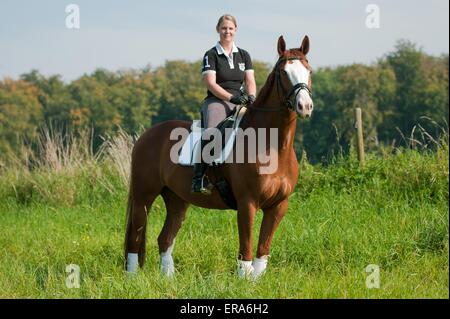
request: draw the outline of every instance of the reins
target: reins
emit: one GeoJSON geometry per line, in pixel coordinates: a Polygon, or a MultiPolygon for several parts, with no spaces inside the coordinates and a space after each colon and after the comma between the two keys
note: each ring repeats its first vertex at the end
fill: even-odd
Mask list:
{"type": "Polygon", "coordinates": [[[285,107],[287,106],[277,107],[269,107],[271,108],[265,107],[256,107],[249,105],[245,106],[245,107],[251,110],[253,110],[263,112],[275,112],[285,110],[289,110],[285,107]]]}

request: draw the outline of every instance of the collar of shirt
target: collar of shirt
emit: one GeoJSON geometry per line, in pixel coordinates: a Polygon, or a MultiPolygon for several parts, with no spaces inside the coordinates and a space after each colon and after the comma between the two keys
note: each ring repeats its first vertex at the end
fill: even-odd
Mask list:
{"type": "MultiPolygon", "coordinates": [[[[225,52],[225,51],[221,45],[220,42],[217,42],[216,47],[216,49],[219,55],[222,54],[226,55],[227,56],[227,54],[225,52]]],[[[234,53],[238,52],[238,50],[237,46],[233,43],[232,52],[230,53],[234,53]]]]}
{"type": "Polygon", "coordinates": [[[216,49],[219,55],[221,54],[225,55],[228,61],[229,65],[231,69],[234,69],[233,57],[233,53],[239,52],[237,47],[233,42],[233,46],[232,51],[230,55],[226,54],[225,51],[221,45],[220,42],[217,42],[216,47],[216,49]]]}

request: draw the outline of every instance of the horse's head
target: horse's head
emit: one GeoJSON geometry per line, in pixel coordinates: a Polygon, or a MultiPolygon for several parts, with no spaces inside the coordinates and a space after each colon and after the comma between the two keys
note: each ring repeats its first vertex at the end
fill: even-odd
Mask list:
{"type": "Polygon", "coordinates": [[[298,114],[301,118],[310,117],[313,110],[313,103],[311,91],[311,75],[312,71],[307,59],[307,55],[309,51],[309,40],[308,36],[305,36],[300,47],[298,48],[286,50],[286,44],[283,36],[280,36],[278,40],[278,47],[279,59],[275,68],[276,73],[278,78],[276,83],[281,83],[282,88],[290,88],[285,91],[288,106],[298,114]]]}

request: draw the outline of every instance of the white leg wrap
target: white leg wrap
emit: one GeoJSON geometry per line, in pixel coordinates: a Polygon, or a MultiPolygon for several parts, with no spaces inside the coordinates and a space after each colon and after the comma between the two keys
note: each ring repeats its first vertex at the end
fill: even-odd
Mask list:
{"type": "Polygon", "coordinates": [[[169,249],[165,252],[160,254],[161,260],[161,273],[164,275],[168,277],[172,277],[174,275],[175,269],[172,254],[174,243],[168,248],[169,249]]]}
{"type": "Polygon", "coordinates": [[[128,253],[127,256],[127,266],[126,268],[128,273],[136,273],[138,268],[138,254],[136,253],[128,253]]]}
{"type": "Polygon", "coordinates": [[[253,275],[253,279],[257,279],[264,273],[267,266],[268,260],[269,255],[264,255],[266,256],[261,256],[261,258],[255,258],[252,265],[254,269],[253,275]]]}
{"type": "Polygon", "coordinates": [[[251,278],[252,274],[254,270],[251,261],[245,261],[239,260],[237,261],[238,265],[238,276],[241,278],[251,278]]]}

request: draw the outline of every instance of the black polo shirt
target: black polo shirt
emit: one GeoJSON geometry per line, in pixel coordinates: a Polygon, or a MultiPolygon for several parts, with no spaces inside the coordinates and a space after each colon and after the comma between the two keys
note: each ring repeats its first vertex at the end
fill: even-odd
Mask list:
{"type": "MultiPolygon", "coordinates": [[[[238,94],[244,80],[245,72],[253,72],[253,68],[251,59],[249,53],[246,51],[233,45],[233,49],[231,55],[227,56],[219,42],[217,45],[205,53],[202,65],[202,75],[213,71],[216,75],[216,83],[228,92],[234,95],[234,94],[238,94]]],[[[214,94],[208,90],[207,93],[207,98],[214,96],[214,94]]]]}

